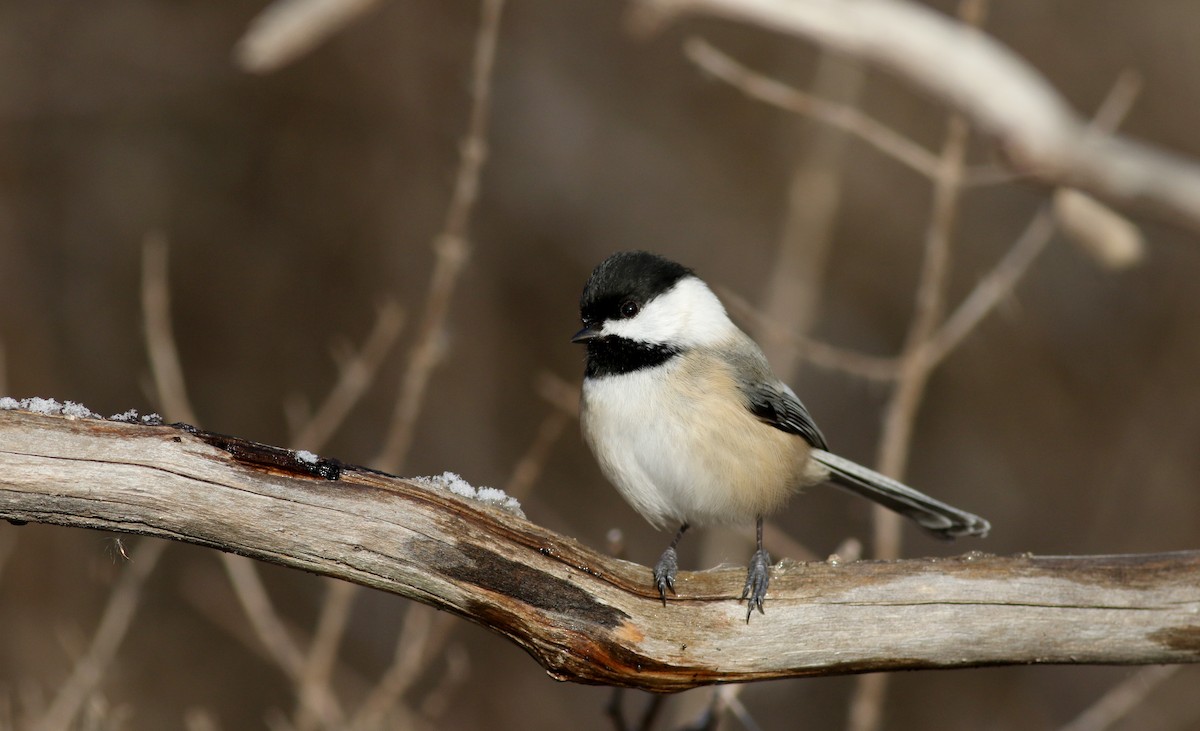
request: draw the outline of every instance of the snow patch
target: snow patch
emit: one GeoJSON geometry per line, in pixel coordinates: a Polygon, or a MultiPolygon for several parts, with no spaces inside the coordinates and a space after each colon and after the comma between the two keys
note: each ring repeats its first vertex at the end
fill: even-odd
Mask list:
{"type": "Polygon", "coordinates": [[[70,418],[89,418],[98,419],[102,417],[81,404],[70,401],[61,403],[54,399],[49,399],[38,397],[30,397],[19,400],[9,397],[2,397],[0,401],[0,410],[22,410],[47,415],[61,415],[70,418]]]}
{"type": "MultiPolygon", "coordinates": [[[[39,414],[61,416],[74,419],[89,419],[106,420],[103,416],[76,402],[68,401],[61,403],[51,398],[31,397],[18,400],[11,397],[0,397],[0,410],[22,410],[39,414]]],[[[148,425],[163,425],[163,418],[155,412],[141,417],[136,409],[131,409],[123,413],[111,416],[107,420],[128,423],[142,423],[148,425]]]]}
{"type": "Polygon", "coordinates": [[[500,489],[491,487],[483,486],[476,488],[455,473],[447,471],[440,475],[411,478],[413,482],[428,487],[447,490],[458,496],[503,509],[520,517],[525,518],[519,502],[500,489]]]}
{"type": "Polygon", "coordinates": [[[294,454],[297,459],[302,462],[308,464],[315,464],[319,462],[319,456],[307,450],[297,450],[294,454]]]}

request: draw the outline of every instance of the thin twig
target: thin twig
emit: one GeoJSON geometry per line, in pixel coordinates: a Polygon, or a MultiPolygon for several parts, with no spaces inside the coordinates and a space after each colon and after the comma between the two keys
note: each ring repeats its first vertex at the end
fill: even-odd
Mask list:
{"type": "Polygon", "coordinates": [[[297,684],[297,705],[293,724],[298,731],[310,731],[319,727],[336,728],[342,725],[343,720],[330,683],[339,648],[347,626],[353,601],[359,587],[351,583],[335,580],[325,580],[326,593],[312,641],[297,684]]]}
{"type": "Polygon", "coordinates": [[[924,5],[908,0],[856,0],[852,2],[795,2],[791,0],[640,0],[635,19],[648,31],[684,13],[715,15],[804,38],[886,68],[968,116],[977,127],[997,141],[1008,164],[1027,177],[1055,187],[1074,187],[1114,205],[1148,210],[1193,229],[1200,230],[1200,165],[1187,157],[1115,135],[1095,136],[1083,134],[1083,123],[1058,92],[1033,67],[995,39],[924,5]]]}
{"type": "MultiPolygon", "coordinates": [[[[980,280],[970,293],[926,343],[927,352],[923,355],[931,367],[938,365],[978,326],[980,322],[1014,291],[1017,284],[1051,239],[1055,230],[1055,219],[1049,207],[1043,206],[1031,220],[1024,231],[1006,254],[984,278],[980,280]]],[[[1121,73],[1099,107],[1089,127],[1100,133],[1110,133],[1117,129],[1130,110],[1141,88],[1140,76],[1127,70],[1121,73]]]]}
{"type": "Polygon", "coordinates": [[[876,381],[892,381],[898,376],[898,361],[895,357],[875,356],[836,346],[792,332],[782,325],[755,308],[739,295],[726,288],[718,287],[721,297],[738,315],[750,319],[763,330],[771,332],[777,338],[786,339],[803,352],[808,361],[821,368],[841,372],[876,381]]]}
{"type": "Polygon", "coordinates": [[[159,232],[151,232],[144,238],[143,253],[142,308],[146,341],[153,380],[160,408],[169,419],[194,424],[199,423],[188,397],[181,363],[170,318],[170,297],[168,273],[168,256],[166,236],[159,232]]]}
{"type": "Polygon", "coordinates": [[[570,416],[560,409],[554,408],[545,415],[527,449],[514,466],[513,470],[503,489],[511,496],[519,500],[526,500],[534,485],[541,475],[554,446],[571,420],[570,416]]]}
{"type": "Polygon", "coordinates": [[[337,381],[315,413],[297,431],[291,442],[298,447],[313,450],[320,450],[343,423],[349,413],[373,383],[379,368],[391,350],[402,329],[404,320],[403,310],[396,301],[388,300],[378,308],[374,325],[361,348],[356,352],[341,355],[336,357],[339,374],[337,381]]]}
{"type": "Polygon", "coordinates": [[[1061,727],[1058,731],[1105,731],[1123,718],[1148,697],[1151,692],[1181,669],[1182,665],[1156,665],[1142,668],[1111,688],[1096,702],[1069,723],[1061,727]]]}
{"type": "MultiPolygon", "coordinates": [[[[773,263],[763,291],[761,305],[765,314],[792,332],[807,336],[817,320],[830,252],[833,248],[835,226],[841,206],[845,159],[850,137],[840,128],[810,121],[803,129],[801,147],[787,185],[785,210],[773,263]]],[[[830,51],[820,53],[810,90],[810,95],[854,111],[866,79],[864,67],[855,60],[830,51]]],[[[787,340],[760,336],[759,341],[776,374],[786,381],[792,381],[804,359],[804,352],[791,347],[787,340]]]]}
{"type": "Polygon", "coordinates": [[[446,639],[453,624],[453,617],[424,606],[413,604],[408,608],[396,646],[394,660],[361,704],[350,725],[352,729],[370,729],[379,727],[386,715],[397,703],[419,677],[427,661],[446,639]]]}
{"type": "Polygon", "coordinates": [[[460,149],[460,161],[443,228],[434,243],[436,262],[411,358],[402,380],[399,398],[383,446],[373,466],[386,471],[396,471],[407,455],[432,372],[441,358],[443,331],[459,276],[470,255],[468,228],[477,201],[481,174],[488,152],[486,138],[489,118],[492,75],[504,0],[482,0],[480,25],[476,36],[471,81],[471,104],[467,132],[460,149]]]}
{"type": "MultiPolygon", "coordinates": [[[[481,174],[488,155],[487,138],[490,109],[492,79],[504,0],[482,0],[480,20],[475,38],[470,87],[470,111],[453,190],[442,231],[434,242],[436,261],[421,320],[411,352],[410,361],[402,378],[399,397],[382,447],[373,466],[386,471],[397,471],[407,457],[431,376],[443,353],[443,333],[451,300],[461,272],[470,256],[469,225],[478,198],[481,174]]],[[[415,635],[413,625],[428,624],[427,608],[412,606],[406,614],[393,661],[361,707],[353,723],[354,728],[366,728],[382,719],[389,708],[393,708],[412,682],[413,663],[430,653],[423,648],[429,642],[437,646],[448,636],[449,622],[443,614],[432,621],[437,630],[435,638],[429,639],[430,629],[415,635]]]]}
{"type": "Polygon", "coordinates": [[[684,52],[690,60],[707,72],[733,86],[750,97],[783,109],[812,118],[840,129],[865,142],[887,156],[932,180],[937,175],[937,159],[932,153],[890,127],[866,114],[856,107],[824,100],[752,70],[702,39],[692,38],[684,43],[684,52]]]}
{"type": "Polygon", "coordinates": [[[36,731],[55,731],[72,727],[73,720],[103,677],[125,637],[140,601],[142,590],[169,542],[163,540],[146,538],[139,541],[117,584],[112,591],[87,653],[76,663],[69,677],[61,687],[44,715],[30,727],[36,731]]]}
{"type": "MultiPolygon", "coordinates": [[[[925,253],[917,289],[915,308],[900,358],[899,377],[885,410],[883,431],[877,457],[879,471],[897,479],[903,479],[907,466],[916,416],[924,396],[933,365],[927,358],[926,343],[935,332],[943,315],[952,251],[969,131],[968,120],[956,112],[950,116],[933,186],[933,204],[925,241],[925,253]]],[[[857,678],[850,702],[847,727],[852,731],[874,731],[881,727],[889,679],[885,673],[857,678]]],[[[899,557],[902,537],[900,515],[879,506],[873,506],[873,546],[876,559],[894,559],[899,557]]],[[[965,22],[977,27],[981,25],[987,8],[987,0],[961,0],[958,13],[965,22]]]]}
{"type": "Polygon", "coordinates": [[[449,709],[451,702],[461,696],[456,690],[468,678],[470,671],[470,654],[464,645],[456,642],[448,645],[443,653],[445,668],[439,680],[422,701],[420,709],[421,715],[429,719],[438,719],[449,709]]]}
{"type": "MultiPolygon", "coordinates": [[[[188,400],[184,376],[170,321],[170,305],[167,269],[167,244],[162,234],[149,234],[143,248],[143,315],[152,376],[162,409],[168,419],[196,424],[197,420],[188,400]]],[[[291,680],[296,681],[300,678],[304,663],[303,655],[285,629],[271,602],[253,561],[246,557],[221,552],[221,559],[237,596],[259,637],[274,660],[291,680]]]]}
{"type": "Polygon", "coordinates": [[[924,344],[926,351],[922,356],[931,368],[941,363],[980,323],[989,314],[1014,291],[1018,283],[1052,238],[1055,228],[1054,218],[1048,205],[1043,206],[1030,221],[1025,230],[1005,255],[984,278],[980,280],[959,306],[924,344]]]}
{"type": "Polygon", "coordinates": [[[578,385],[568,381],[549,371],[542,371],[538,375],[535,385],[537,392],[545,401],[566,414],[577,418],[579,414],[580,390],[578,385]]]}
{"type": "Polygon", "coordinates": [[[299,681],[304,665],[304,655],[284,626],[272,603],[252,560],[222,552],[221,557],[233,589],[255,632],[270,656],[291,681],[299,681]]]}
{"type": "Polygon", "coordinates": [[[994,164],[982,164],[973,166],[967,166],[963,171],[962,184],[964,188],[973,188],[1004,184],[1021,180],[1022,176],[1018,173],[994,164]]]}
{"type": "Polygon", "coordinates": [[[13,554],[15,550],[18,540],[18,535],[16,530],[0,530],[0,578],[2,578],[7,563],[13,554]]]}
{"type": "Polygon", "coordinates": [[[234,47],[234,57],[243,70],[263,74],[274,71],[296,60],[312,50],[327,38],[341,30],[379,4],[379,0],[276,0],[252,20],[247,30],[234,47]]]}
{"type": "Polygon", "coordinates": [[[757,723],[741,701],[738,693],[732,692],[745,686],[732,686],[726,685],[718,688],[717,692],[718,702],[723,710],[729,710],[746,731],[761,731],[761,727],[757,723]]]}

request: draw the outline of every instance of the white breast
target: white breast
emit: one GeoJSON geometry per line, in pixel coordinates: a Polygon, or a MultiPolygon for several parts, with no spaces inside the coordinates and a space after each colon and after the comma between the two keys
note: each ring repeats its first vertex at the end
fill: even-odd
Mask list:
{"type": "Polygon", "coordinates": [[[734,397],[734,385],[726,367],[719,360],[680,356],[663,365],[615,376],[584,380],[581,417],[585,436],[603,471],[633,508],[657,528],[673,527],[685,522],[694,525],[753,520],[755,516],[778,509],[797,488],[820,479],[808,471],[808,446],[804,440],[761,423],[734,397]]]}

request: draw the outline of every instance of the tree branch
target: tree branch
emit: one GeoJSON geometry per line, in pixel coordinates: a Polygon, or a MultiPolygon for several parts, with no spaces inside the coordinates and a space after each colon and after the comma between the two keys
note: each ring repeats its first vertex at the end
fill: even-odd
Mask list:
{"type": "Polygon", "coordinates": [[[915,84],[970,118],[970,122],[995,138],[1012,166],[1022,174],[1051,185],[1077,188],[1120,207],[1146,209],[1200,232],[1200,166],[1194,161],[1118,135],[1094,134],[1043,76],[994,38],[927,7],[903,0],[636,0],[636,19],[642,28],[652,29],[677,15],[690,13],[720,16],[807,39],[880,66],[915,84]]]}
{"type": "Polygon", "coordinates": [[[741,568],[680,574],[678,599],[663,607],[644,567],[608,557],[500,509],[385,474],[330,461],[308,462],[285,450],[175,426],[152,426],[0,410],[0,518],[158,536],[225,550],[399,594],[475,621],[513,640],[559,679],[671,692],[709,683],[886,670],[1036,663],[1168,663],[1200,661],[1200,552],[1106,557],[968,557],[880,562],[783,564],[776,568],[766,616],[747,625],[735,597],[742,584],[741,568]]]}

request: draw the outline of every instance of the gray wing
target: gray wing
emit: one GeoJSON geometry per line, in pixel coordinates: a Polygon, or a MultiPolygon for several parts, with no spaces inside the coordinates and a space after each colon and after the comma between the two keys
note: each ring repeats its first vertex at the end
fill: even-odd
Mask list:
{"type": "Polygon", "coordinates": [[[780,382],[769,383],[744,384],[743,389],[749,409],[758,419],[782,431],[801,436],[812,446],[821,449],[827,449],[825,438],[803,404],[789,387],[780,382]]]}
{"type": "Polygon", "coordinates": [[[723,359],[730,366],[750,412],[761,421],[784,432],[800,436],[812,446],[821,449],[827,449],[825,438],[804,405],[792,390],[772,373],[764,355],[758,347],[749,337],[743,334],[739,341],[723,353],[723,359]]]}

